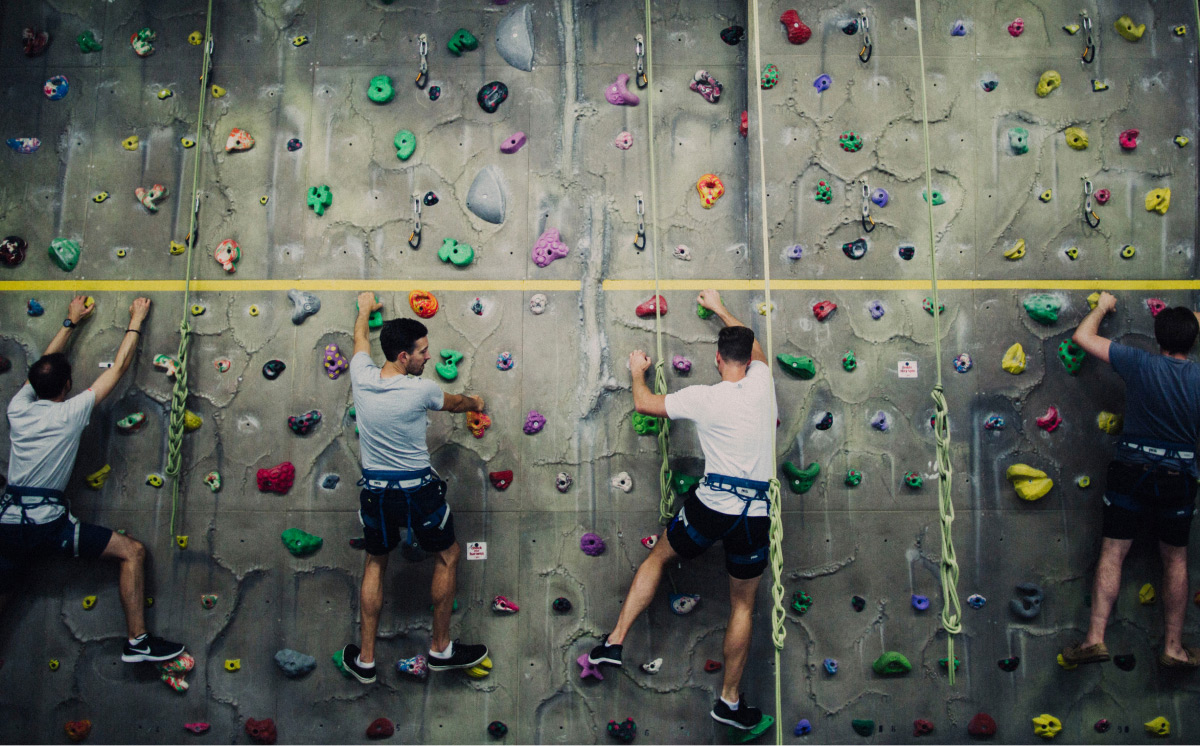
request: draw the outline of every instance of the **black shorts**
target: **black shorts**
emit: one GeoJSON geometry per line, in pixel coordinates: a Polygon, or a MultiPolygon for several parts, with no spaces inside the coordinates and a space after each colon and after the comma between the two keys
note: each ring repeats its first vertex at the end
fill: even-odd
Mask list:
{"type": "Polygon", "coordinates": [[[1121,540],[1132,540],[1142,529],[1162,543],[1177,547],[1188,546],[1198,484],[1188,473],[1113,460],[1108,468],[1103,519],[1103,537],[1121,540]]]}
{"type": "Polygon", "coordinates": [[[0,524],[0,593],[8,593],[15,590],[24,573],[25,566],[32,560],[52,556],[59,556],[89,559],[99,558],[107,546],[113,533],[111,529],[75,520],[68,512],[51,522],[42,524],[0,524]]]}
{"type": "Polygon", "coordinates": [[[386,555],[405,541],[410,526],[419,548],[427,552],[441,552],[456,542],[453,517],[445,500],[447,482],[435,477],[432,481],[411,491],[396,489],[373,490],[369,488],[361,489],[359,515],[362,525],[366,551],[373,555],[386,555]]]}
{"type": "Polygon", "coordinates": [[[762,516],[744,518],[715,511],[693,495],[686,502],[668,526],[666,536],[672,549],[684,559],[691,559],[700,555],[715,542],[721,541],[724,549],[726,569],[733,578],[750,579],[760,577],[768,565],[768,552],[770,518],[762,516]]]}

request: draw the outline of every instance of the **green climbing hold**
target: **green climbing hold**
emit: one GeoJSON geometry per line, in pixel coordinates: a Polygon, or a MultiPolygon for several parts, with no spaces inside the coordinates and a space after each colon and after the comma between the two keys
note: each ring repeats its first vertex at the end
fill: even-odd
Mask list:
{"type": "Polygon", "coordinates": [[[802,615],[806,613],[812,605],[813,601],[812,597],[804,591],[798,591],[793,594],[791,608],[802,615]]]}
{"type": "Polygon", "coordinates": [[[1058,355],[1060,360],[1070,375],[1076,375],[1079,371],[1086,356],[1086,351],[1072,340],[1068,339],[1063,341],[1058,348],[1058,355]]]}
{"type": "Polygon", "coordinates": [[[756,725],[749,729],[745,730],[731,726],[728,729],[728,736],[734,743],[748,743],[763,734],[773,726],[775,721],[774,717],[765,713],[756,725]]]}
{"type": "Polygon", "coordinates": [[[81,249],[78,242],[64,238],[55,238],[49,246],[49,256],[58,267],[64,271],[72,271],[77,265],[80,258],[81,249]]]}
{"type": "MultiPolygon", "coordinates": [[[[938,662],[939,666],[944,669],[948,670],[949,658],[941,658],[938,662]]],[[[957,671],[961,665],[961,661],[956,656],[954,659],[954,670],[957,671]]]]}
{"type": "Polygon", "coordinates": [[[458,375],[457,365],[463,358],[463,354],[453,349],[443,349],[439,352],[444,361],[435,365],[435,369],[438,375],[445,380],[452,381],[456,379],[458,375]]]}
{"type": "Polygon", "coordinates": [[[301,557],[317,551],[323,544],[323,538],[304,531],[298,528],[289,528],[282,532],[281,538],[285,546],[294,556],[301,557]]]}
{"type": "Polygon", "coordinates": [[[920,489],[923,485],[923,479],[914,471],[907,471],[904,476],[904,482],[906,486],[913,490],[920,489]]]}
{"type": "Polygon", "coordinates": [[[405,129],[399,131],[394,138],[393,144],[396,149],[396,157],[403,161],[411,157],[415,150],[416,144],[415,133],[405,129]]]}
{"type": "Polygon", "coordinates": [[[819,181],[818,185],[815,192],[814,197],[816,201],[828,204],[832,203],[832,188],[824,181],[819,181]]]}
{"type": "Polygon", "coordinates": [[[844,131],[839,138],[839,144],[846,152],[856,152],[861,149],[863,144],[861,137],[852,131],[844,131]]]}
{"type": "Polygon", "coordinates": [[[352,675],[346,667],[344,661],[344,650],[340,649],[331,655],[332,661],[337,669],[348,679],[352,678],[352,675]]]}
{"type": "Polygon", "coordinates": [[[478,47],[478,41],[469,31],[464,28],[460,28],[451,36],[447,44],[447,48],[456,57],[461,56],[462,52],[474,50],[478,47]]]}
{"type": "Polygon", "coordinates": [[[911,664],[903,654],[893,651],[888,651],[879,656],[872,664],[872,668],[877,674],[890,676],[903,675],[909,673],[912,669],[911,664]]]}
{"type": "Polygon", "coordinates": [[[441,261],[451,263],[456,266],[463,267],[468,265],[474,260],[474,250],[470,245],[458,242],[452,238],[445,238],[441,247],[438,252],[438,257],[441,261]]]}
{"type": "Polygon", "coordinates": [[[1025,300],[1024,307],[1030,318],[1044,325],[1050,325],[1056,323],[1058,319],[1058,312],[1061,307],[1061,302],[1055,296],[1048,294],[1036,294],[1025,300]]]}
{"type": "Polygon", "coordinates": [[[843,356],[842,363],[844,370],[851,372],[855,370],[857,366],[857,362],[854,351],[850,350],[843,356]]]}
{"type": "Polygon", "coordinates": [[[806,356],[797,356],[785,354],[778,354],[777,359],[782,365],[784,370],[804,380],[812,379],[815,375],[815,365],[812,359],[806,356]]]}
{"type": "Polygon", "coordinates": [[[856,733],[863,737],[867,737],[875,733],[875,721],[871,719],[852,719],[852,727],[856,733]]]}
{"type": "Polygon", "coordinates": [[[372,78],[370,81],[367,93],[369,99],[373,102],[379,104],[388,103],[394,96],[394,89],[390,77],[386,75],[379,75],[372,78]]]}
{"type": "Polygon", "coordinates": [[[820,465],[816,462],[810,463],[807,468],[802,470],[791,462],[785,462],[782,469],[788,480],[790,489],[797,494],[803,494],[810,490],[820,472],[820,465]]]}
{"type": "Polygon", "coordinates": [[[93,32],[89,29],[83,31],[77,35],[76,40],[81,52],[85,54],[102,50],[102,45],[96,40],[93,32]]]}
{"type": "Polygon", "coordinates": [[[702,304],[697,303],[696,309],[696,313],[699,318],[703,320],[706,320],[710,318],[714,315],[713,311],[706,308],[702,304]]]}
{"type": "Polygon", "coordinates": [[[672,471],[670,474],[670,481],[672,489],[677,496],[686,495],[696,488],[702,480],[702,478],[686,474],[683,474],[672,471]]]}
{"type": "MultiPolygon", "coordinates": [[[[368,319],[368,327],[370,330],[381,328],[383,323],[382,314],[382,310],[375,310],[370,313],[368,319]]],[[[356,300],[356,313],[360,308],[356,300]]],[[[375,297],[376,302],[380,301],[377,294],[375,297]]]]}
{"type": "Polygon", "coordinates": [[[860,471],[851,469],[847,473],[844,481],[847,486],[856,486],[861,483],[863,476],[860,471]]]}
{"type": "Polygon", "coordinates": [[[307,206],[312,209],[319,216],[323,216],[325,209],[331,205],[332,201],[332,195],[330,187],[326,185],[308,187],[307,196],[307,206]]]}
{"type": "MultiPolygon", "coordinates": [[[[936,206],[944,204],[946,200],[944,194],[935,188],[932,192],[933,195],[932,200],[932,205],[936,206]]],[[[923,200],[928,201],[926,190],[922,190],[922,196],[923,200]]]]}
{"type": "Polygon", "coordinates": [[[633,428],[638,435],[652,435],[657,436],[661,430],[659,418],[651,415],[645,415],[634,411],[631,418],[633,428]]]}

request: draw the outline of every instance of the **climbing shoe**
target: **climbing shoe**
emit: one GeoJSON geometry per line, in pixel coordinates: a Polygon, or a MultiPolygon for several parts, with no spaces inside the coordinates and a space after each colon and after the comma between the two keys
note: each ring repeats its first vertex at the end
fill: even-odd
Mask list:
{"type": "Polygon", "coordinates": [[[1076,665],[1109,661],[1111,657],[1105,644],[1101,643],[1094,645],[1086,646],[1081,644],[1063,649],[1061,654],[1063,659],[1067,664],[1076,665]]]}
{"type": "Polygon", "coordinates": [[[343,648],[342,655],[343,670],[348,673],[362,684],[370,684],[376,682],[376,667],[365,668],[361,666],[356,662],[361,651],[358,645],[348,644],[343,648]]]}
{"type": "Polygon", "coordinates": [[[595,646],[588,655],[588,662],[593,665],[606,664],[617,666],[622,666],[622,656],[623,646],[617,644],[605,645],[609,635],[605,635],[600,645],[595,646]]]}
{"type": "Polygon", "coordinates": [[[184,645],[146,634],[135,644],[126,643],[122,656],[123,662],[160,662],[170,660],[177,657],[185,651],[184,645]]]}
{"type": "Polygon", "coordinates": [[[1159,657],[1159,666],[1165,668],[1175,668],[1194,669],[1200,666],[1200,649],[1194,648],[1184,648],[1187,655],[1187,660],[1168,657],[1164,651],[1159,657]]]}
{"type": "Polygon", "coordinates": [[[731,710],[722,699],[718,698],[713,707],[711,714],[712,718],[718,722],[743,730],[749,730],[755,727],[763,719],[763,712],[759,709],[748,706],[743,700],[739,699],[739,706],[737,710],[731,710]]]}
{"type": "Polygon", "coordinates": [[[482,644],[468,645],[455,640],[453,644],[453,653],[447,658],[439,658],[431,654],[427,658],[428,668],[433,671],[439,671],[472,668],[488,658],[489,652],[487,646],[482,644]]]}

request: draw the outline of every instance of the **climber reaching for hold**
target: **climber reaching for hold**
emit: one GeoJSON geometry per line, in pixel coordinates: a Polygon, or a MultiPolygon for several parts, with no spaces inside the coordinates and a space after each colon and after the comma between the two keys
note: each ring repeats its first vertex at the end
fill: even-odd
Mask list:
{"type": "Polygon", "coordinates": [[[1104,639],[1108,618],[1119,591],[1122,565],[1136,535],[1143,532],[1158,540],[1163,567],[1165,640],[1159,666],[1170,668],[1200,666],[1200,649],[1183,647],[1182,634],[1188,590],[1187,547],[1195,505],[1198,471],[1195,459],[1196,442],[1200,437],[1200,365],[1188,359],[1200,329],[1200,315],[1182,306],[1162,309],[1155,317],[1154,328],[1159,354],[1123,345],[1098,334],[1102,319],[1116,309],[1117,299],[1105,291],[1076,330],[1072,339],[1092,356],[1109,363],[1126,384],[1125,426],[1108,469],[1104,499],[1101,553],[1096,567],[1088,632],[1082,643],[1062,650],[1062,660],[1070,665],[1110,660],[1104,639]]]}
{"type": "Polygon", "coordinates": [[[470,669],[488,658],[488,646],[450,640],[450,619],[455,597],[457,568],[461,552],[455,536],[453,517],[445,499],[447,483],[432,471],[426,439],[428,420],[426,411],[483,412],[485,403],[481,397],[444,393],[437,383],[420,377],[431,357],[426,326],[415,319],[401,318],[384,322],[379,339],[386,360],[382,367],[375,365],[370,357],[369,316],[383,307],[371,292],[358,295],[359,312],[354,329],[354,353],[349,366],[360,444],[362,471],[359,518],[362,526],[366,558],[361,590],[361,645],[347,644],[341,653],[345,670],[364,685],[376,681],[375,642],[383,601],[383,579],[390,552],[405,543],[436,556],[432,581],[433,625],[428,664],[430,670],[470,669]]]}
{"type": "Polygon", "coordinates": [[[720,697],[711,710],[712,719],[748,731],[765,718],[760,710],[750,706],[740,697],[740,684],[749,651],[755,594],[768,561],[769,506],[768,493],[774,462],[773,435],[777,414],[774,386],[767,359],[753,332],[727,311],[716,290],[704,290],[697,299],[700,305],[720,318],[725,325],[718,335],[715,361],[722,380],[718,384],[691,386],[666,396],[652,393],[644,378],[653,363],[641,349],[632,352],[629,359],[635,408],[640,414],[693,421],[705,458],[705,474],[693,496],[689,497],[638,569],[615,626],[587,656],[591,664],[622,665],[623,642],[634,622],[652,601],[668,562],[696,558],[717,541],[722,542],[729,576],[731,609],[724,642],[724,678],[720,697]]]}

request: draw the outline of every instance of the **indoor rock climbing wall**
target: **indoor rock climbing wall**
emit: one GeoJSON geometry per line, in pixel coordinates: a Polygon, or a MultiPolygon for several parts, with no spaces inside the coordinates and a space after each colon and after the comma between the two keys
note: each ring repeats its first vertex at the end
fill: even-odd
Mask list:
{"type": "MultiPolygon", "coordinates": [[[[707,713],[720,682],[703,664],[719,657],[728,601],[719,555],[676,568],[626,644],[626,669],[583,681],[575,659],[610,627],[658,517],[658,442],[632,430],[627,352],[655,348],[654,321],[634,314],[664,278],[663,354],[691,358],[690,375],[667,371],[668,389],[712,381],[716,325],[693,314],[695,290],[717,284],[731,309],[764,336],[762,276],[772,276],[774,353],[812,357],[816,376],[799,379],[777,368],[779,462],[821,470],[803,496],[784,488],[784,582],[812,599],[806,614],[788,609],[779,720],[786,742],[907,742],[917,717],[933,722],[932,742],[962,742],[975,712],[994,715],[1002,741],[1031,741],[1033,716],[1055,714],[1068,742],[1141,741],[1144,722],[1164,715],[1178,741],[1197,733],[1196,680],[1159,674],[1160,607],[1139,605],[1136,590],[1159,575],[1149,547],[1131,557],[1109,644],[1137,664],[1063,671],[1054,654],[1083,634],[1105,466],[1115,439],[1097,428],[1097,415],[1125,409],[1118,378],[1093,360],[1072,377],[1056,355],[1096,289],[1116,288],[1122,305],[1105,330],[1136,346],[1153,344],[1148,298],[1192,305],[1192,284],[1158,285],[1195,276],[1196,142],[1197,120],[1195,21],[1189,2],[1086,3],[1098,51],[1085,66],[1078,8],[1053,2],[927,3],[924,24],[938,267],[942,283],[941,366],[949,405],[963,630],[954,649],[963,664],[952,687],[942,667],[940,544],[930,393],[939,366],[927,298],[929,266],[915,8],[899,0],[867,5],[872,55],[860,62],[865,29],[844,33],[858,9],[833,2],[797,8],[812,37],[793,45],[778,18],[795,5],[762,3],[761,57],[778,71],[758,110],[752,46],[722,43],[721,30],[749,22],[742,2],[655,2],[653,89],[637,89],[634,36],[645,31],[640,3],[325,1],[217,3],[203,133],[194,145],[201,68],[204,2],[7,2],[0,13],[2,137],[41,139],[36,153],[0,153],[0,232],[27,240],[28,259],[0,272],[0,351],[14,366],[0,377],[5,401],[56,329],[71,291],[94,293],[98,309],[72,343],[78,389],[114,354],[132,297],[147,292],[155,304],[129,381],[91,417],[70,490],[80,518],[124,529],[148,544],[151,629],[187,643],[197,662],[184,695],[162,685],[154,668],[119,663],[123,627],[112,568],[52,563],[36,569],[0,627],[0,741],[61,741],[64,721],[90,718],[93,742],[181,742],[185,723],[210,722],[209,740],[246,742],[245,719],[274,718],[282,742],[360,742],[373,718],[392,718],[399,742],[483,742],[489,721],[507,722],[509,742],[601,742],[607,721],[634,718],[641,742],[724,742],[707,713]],[[357,636],[357,448],[347,375],[331,381],[322,365],[327,344],[349,354],[356,290],[377,289],[387,316],[410,315],[409,291],[432,290],[431,347],[463,354],[449,391],[483,394],[493,426],[477,440],[461,416],[433,414],[429,441],[464,543],[486,542],[486,559],[461,562],[455,636],[489,643],[495,669],[483,680],[442,673],[421,684],[390,669],[428,646],[430,564],[392,559],[381,630],[381,682],[367,689],[340,676],[329,656],[357,636]],[[171,380],[152,358],[176,353],[181,316],[192,325],[188,407],[203,423],[183,438],[183,473],[173,532],[171,487],[146,484],[166,469],[171,380]],[[1055,486],[1036,503],[1020,499],[1004,475],[1017,462],[1045,471],[1055,486]],[[285,495],[258,490],[257,470],[292,462],[296,479],[285,495]],[[758,124],[765,138],[768,267],[761,261],[758,124]],[[1008,608],[1021,583],[1036,583],[1044,596],[1038,616],[1023,619],[1008,608]],[[285,647],[316,657],[316,670],[292,680],[272,660],[285,647]],[[187,236],[197,150],[199,224],[192,258],[169,250],[187,236]],[[316,553],[293,557],[278,537],[295,527],[325,539],[316,553]],[[1095,229],[1083,222],[1083,178],[1109,193],[1095,229]],[[60,236],[82,246],[78,267],[64,273],[46,254],[60,236]],[[888,650],[904,654],[913,671],[896,679],[874,673],[871,663],[888,650]],[[554,228],[569,252],[543,268],[531,251],[554,228]],[[315,294],[321,310],[294,325],[291,289],[315,294]],[[887,206],[868,203],[875,230],[863,231],[863,182],[888,194],[887,206]],[[505,84],[508,97],[488,114],[475,98],[493,80],[505,84]],[[32,59],[22,53],[24,28],[48,31],[50,44],[32,59]],[[725,193],[705,210],[695,183],[711,172],[725,193]],[[1169,187],[1174,207],[1162,215],[1143,208],[1148,191],[1169,187]],[[233,274],[212,258],[226,238],[241,247],[233,274]],[[287,419],[317,409],[323,417],[306,435],[293,434],[287,419]],[[701,594],[693,614],[671,614],[670,593],[701,594]],[[145,27],[156,33],[152,54],[141,58],[127,40],[145,27]],[[647,250],[635,249],[638,192],[646,201],[647,250]],[[1135,43],[1113,30],[1122,13],[1147,27],[1135,43]],[[429,37],[426,88],[416,88],[420,33],[429,37]],[[421,247],[410,248],[414,195],[423,200],[421,247]],[[68,77],[68,94],[49,101],[41,86],[56,74],[68,77]],[[1046,70],[1058,70],[1062,84],[1043,98],[1034,91],[1046,70]],[[147,416],[140,431],[122,435],[115,423],[137,411],[147,416]],[[1025,370],[1007,373],[1000,361],[1019,342],[1025,370]],[[595,558],[579,550],[587,531],[608,544],[595,558]],[[490,610],[498,593],[521,606],[514,616],[490,610]],[[606,89],[623,73],[639,103],[606,89]],[[530,409],[547,418],[541,433],[522,432],[530,409]],[[1053,405],[1063,420],[1052,432],[1035,424],[1053,405]],[[1057,320],[1040,323],[1023,306],[1041,308],[1057,306],[1057,320]],[[87,30],[104,49],[84,54],[75,37],[87,30]],[[1068,126],[1085,130],[1087,149],[1068,147],[1068,126]],[[108,464],[112,473],[99,491],[84,478],[108,464]],[[497,490],[488,473],[508,470],[512,486],[497,490]],[[273,359],[287,365],[274,381],[260,372],[273,359]],[[658,197],[651,199],[649,157],[654,148],[658,197]],[[838,308],[820,321],[812,307],[827,300],[838,308]],[[1132,151],[1118,142],[1133,127],[1141,133],[1132,151]],[[963,352],[975,363],[961,375],[952,361],[963,352]],[[31,297],[47,308],[38,318],[25,313],[31,297]],[[656,676],[636,665],[662,657],[656,676]],[[751,137],[737,131],[747,108],[751,137]],[[792,735],[803,717],[813,734],[792,735]]],[[[765,586],[744,691],[772,711],[774,676],[765,586]]],[[[698,475],[701,455],[689,424],[671,428],[671,468],[698,475]]]]}

